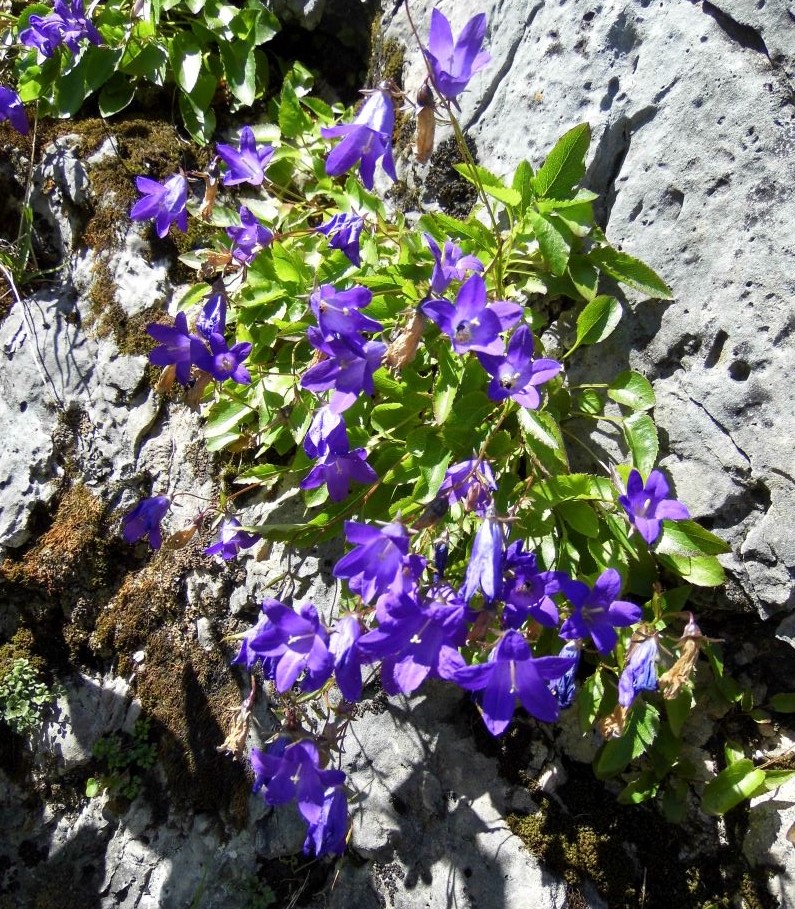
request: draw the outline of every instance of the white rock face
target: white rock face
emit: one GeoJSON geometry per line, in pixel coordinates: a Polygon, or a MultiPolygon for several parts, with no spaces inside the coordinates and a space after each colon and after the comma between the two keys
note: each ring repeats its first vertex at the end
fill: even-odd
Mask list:
{"type": "MultiPolygon", "coordinates": [[[[757,609],[762,617],[783,616],[794,607],[795,550],[788,532],[795,505],[795,423],[790,397],[795,371],[791,224],[795,218],[795,114],[792,85],[795,22],[783,3],[724,2],[674,4],[601,0],[596,2],[518,3],[501,0],[473,4],[420,0],[410,5],[420,34],[425,36],[433,4],[449,15],[455,35],[472,14],[484,10],[490,22],[486,45],[494,61],[474,78],[461,100],[462,121],[476,141],[482,165],[508,176],[523,158],[538,166],[558,136],[578,123],[588,122],[594,132],[586,185],[603,196],[598,211],[610,242],[647,261],[674,288],[674,303],[637,302],[611,340],[573,366],[599,381],[631,366],[653,381],[658,402],[655,415],[665,443],[663,464],[693,514],[731,542],[734,554],[728,559],[734,600],[757,609]]],[[[386,34],[409,46],[404,82],[410,98],[426,74],[403,12],[384,3],[386,34]]]]}

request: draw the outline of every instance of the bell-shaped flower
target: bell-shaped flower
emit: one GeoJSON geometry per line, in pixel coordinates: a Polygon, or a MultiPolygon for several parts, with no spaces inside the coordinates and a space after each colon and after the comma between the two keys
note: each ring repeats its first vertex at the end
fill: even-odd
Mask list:
{"type": "Polygon", "coordinates": [[[348,542],[354,544],[354,548],[339,560],[333,570],[334,577],[347,579],[349,587],[368,603],[388,590],[402,573],[404,557],[408,555],[409,536],[402,524],[390,523],[381,528],[359,522],[347,521],[344,526],[348,542]]]}
{"type": "Polygon", "coordinates": [[[254,214],[245,206],[240,206],[239,215],[241,222],[241,226],[232,226],[227,228],[227,234],[233,240],[232,255],[236,261],[246,264],[251,264],[257,252],[269,245],[273,239],[273,233],[261,224],[254,214]]]}
{"type": "Polygon", "coordinates": [[[377,474],[367,462],[367,451],[362,447],[350,452],[340,453],[327,452],[299,485],[303,489],[313,489],[325,483],[328,489],[329,498],[334,502],[340,502],[347,498],[351,481],[363,484],[373,484],[378,478],[377,474]]]}
{"type": "Polygon", "coordinates": [[[357,267],[361,265],[360,248],[360,238],[364,223],[363,219],[359,214],[337,213],[327,223],[315,228],[318,232],[324,234],[329,240],[329,247],[342,251],[352,263],[357,267]]]}
{"type": "Polygon", "coordinates": [[[454,305],[446,300],[426,300],[420,307],[422,313],[436,323],[442,331],[451,338],[453,349],[460,354],[472,351],[500,356],[504,350],[503,342],[499,335],[518,321],[523,311],[519,305],[504,301],[493,304],[488,303],[485,282],[479,274],[473,274],[460,288],[454,305]]]}
{"type": "Polygon", "coordinates": [[[645,485],[639,472],[633,468],[628,478],[626,495],[619,495],[619,501],[626,512],[632,524],[649,545],[653,544],[661,534],[663,519],[680,520],[689,518],[689,512],[686,506],[677,500],[668,498],[669,488],[667,481],[660,471],[652,470],[645,485]]]}
{"type": "Polygon", "coordinates": [[[224,291],[213,292],[208,296],[196,320],[196,329],[206,340],[213,334],[223,334],[226,326],[227,297],[224,291]]]}
{"type": "Polygon", "coordinates": [[[493,735],[500,736],[511,722],[518,700],[531,715],[544,722],[554,722],[559,716],[560,705],[546,683],[550,680],[558,679],[575,665],[574,657],[545,657],[533,658],[529,645],[517,631],[508,630],[491,653],[487,663],[469,666],[451,661],[446,668],[447,676],[465,689],[480,692],[480,706],[485,724],[493,735]]]}
{"type": "Polygon", "coordinates": [[[562,364],[552,359],[533,359],[533,337],[530,328],[523,324],[516,329],[510,339],[506,356],[500,357],[481,353],[477,356],[484,368],[493,377],[488,387],[488,395],[492,400],[499,401],[511,397],[521,405],[530,409],[537,409],[541,403],[537,387],[554,378],[562,369],[562,364]]]}
{"type": "Polygon", "coordinates": [[[439,498],[445,496],[451,505],[463,500],[466,510],[484,517],[493,501],[493,492],[498,489],[490,464],[480,459],[471,459],[448,467],[438,493],[439,498]]]}
{"type": "Polygon", "coordinates": [[[445,241],[443,251],[432,236],[425,232],[423,236],[435,260],[430,286],[433,293],[442,295],[453,280],[463,281],[468,271],[472,271],[480,273],[484,272],[484,265],[477,257],[470,255],[464,255],[460,247],[450,241],[445,241]]]}
{"type": "Polygon", "coordinates": [[[147,326],[147,333],[161,344],[152,350],[149,355],[150,362],[159,366],[175,365],[176,369],[176,378],[184,387],[189,384],[191,367],[196,362],[195,356],[203,346],[199,338],[188,331],[187,316],[183,311],[176,315],[174,327],[156,323],[152,323],[147,326]]]}
{"type": "Polygon", "coordinates": [[[633,636],[627,655],[624,668],[619,679],[618,690],[618,700],[620,705],[625,708],[629,708],[639,692],[643,690],[656,691],[658,686],[656,666],[659,656],[659,641],[656,633],[647,634],[639,630],[633,636]]]}
{"type": "Polygon", "coordinates": [[[303,846],[304,853],[308,855],[312,849],[318,857],[325,855],[343,855],[347,842],[348,818],[348,809],[346,793],[340,784],[325,790],[320,814],[317,820],[309,823],[306,839],[303,846]]]}
{"type": "Polygon", "coordinates": [[[162,546],[162,534],[160,525],[171,504],[171,500],[165,496],[156,496],[143,499],[129,512],[123,517],[123,537],[126,543],[130,544],[147,537],[152,548],[156,550],[162,546]]]}
{"type": "Polygon", "coordinates": [[[384,328],[381,323],[363,314],[359,311],[369,305],[372,299],[372,292],[368,289],[357,285],[342,291],[337,291],[332,285],[323,284],[310,295],[310,305],[313,313],[317,319],[324,338],[340,337],[356,341],[359,333],[364,331],[373,332],[380,331],[384,328]]]}
{"type": "Polygon", "coordinates": [[[562,590],[575,608],[560,628],[560,636],[566,640],[585,638],[590,636],[599,652],[604,655],[614,649],[618,638],[615,628],[633,625],[642,619],[642,608],[633,603],[616,599],[621,589],[621,575],[613,568],[604,571],[597,579],[592,589],[580,581],[568,580],[562,582],[562,590]]]}
{"type": "Polygon", "coordinates": [[[342,416],[332,411],[326,406],[319,409],[315,414],[303,442],[304,451],[309,458],[323,458],[330,454],[346,454],[350,449],[345,422],[342,416]]]}
{"type": "Polygon", "coordinates": [[[215,333],[209,336],[210,351],[202,344],[197,342],[193,350],[194,361],[198,367],[208,373],[219,382],[230,378],[240,384],[251,384],[251,375],[242,363],[248,356],[252,348],[252,344],[248,342],[235,343],[230,349],[223,335],[215,333]]]}
{"type": "Polygon", "coordinates": [[[247,183],[259,187],[263,182],[266,170],[274,153],[274,149],[268,145],[257,146],[255,138],[251,127],[245,125],[240,131],[239,150],[230,145],[220,144],[216,146],[217,153],[227,165],[228,169],[223,178],[224,185],[229,186],[247,183]]]}
{"type": "Polygon", "coordinates": [[[143,220],[154,219],[157,235],[162,238],[166,236],[172,223],[176,224],[177,228],[183,232],[187,230],[187,180],[183,174],[174,174],[165,180],[163,184],[143,176],[136,177],[136,186],[143,196],[131,209],[130,216],[132,220],[143,220]]]}
{"type": "Polygon", "coordinates": [[[371,396],[375,393],[373,375],[380,366],[386,349],[386,343],[371,341],[364,343],[350,340],[349,335],[323,342],[322,349],[329,357],[307,370],[301,380],[301,387],[316,393],[331,389],[335,390],[328,407],[334,412],[339,414],[354,404],[359,394],[364,393],[371,396]]]}
{"type": "Polygon", "coordinates": [[[342,137],[342,141],[331,151],[326,162],[326,173],[330,176],[340,176],[360,161],[360,178],[368,191],[373,188],[375,168],[380,159],[384,171],[393,181],[397,180],[392,152],[392,134],[394,127],[394,105],[390,91],[385,85],[372,91],[353,122],[320,129],[324,138],[335,138],[342,137]]]}
{"type": "Polygon", "coordinates": [[[479,14],[470,19],[454,42],[450,21],[437,9],[432,9],[428,46],[424,51],[432,73],[432,79],[434,86],[441,96],[453,101],[466,88],[473,75],[487,65],[491,59],[489,54],[481,50],[487,23],[485,14],[479,14]]]}
{"type": "Polygon", "coordinates": [[[486,517],[477,532],[472,548],[461,593],[468,603],[479,587],[487,599],[491,600],[496,598],[502,586],[503,532],[499,520],[492,514],[486,517]]]}
{"type": "Polygon", "coordinates": [[[28,27],[20,32],[19,39],[22,44],[38,49],[44,57],[51,57],[59,45],[64,44],[75,56],[80,52],[79,42],[84,39],[96,45],[103,44],[102,37],[92,22],[86,17],[83,0],[71,0],[70,4],[63,0],[55,0],[52,12],[44,17],[33,15],[29,17],[28,27]]]}
{"type": "Polygon", "coordinates": [[[203,550],[204,554],[209,556],[218,555],[225,560],[230,560],[236,557],[240,550],[249,548],[259,541],[260,537],[243,531],[241,524],[237,519],[232,517],[223,520],[220,528],[218,541],[203,550]]]}
{"type": "Polygon", "coordinates": [[[503,563],[503,582],[499,598],[505,601],[502,617],[506,627],[518,629],[530,618],[547,627],[557,627],[559,619],[558,609],[551,597],[561,591],[562,582],[569,579],[565,572],[545,571],[539,570],[535,554],[523,551],[523,541],[515,541],[506,548],[503,563]]]}
{"type": "Polygon", "coordinates": [[[18,94],[10,88],[4,86],[0,86],[0,122],[7,120],[16,131],[23,135],[27,135],[29,131],[29,125],[25,109],[18,94]]]}
{"type": "Polygon", "coordinates": [[[334,659],[334,676],[338,687],[344,698],[349,701],[359,701],[362,689],[362,675],[361,668],[363,657],[358,645],[363,630],[358,619],[355,615],[347,615],[338,619],[331,631],[329,647],[334,659]]]}
{"type": "Polygon", "coordinates": [[[565,709],[571,706],[576,695],[576,677],[579,666],[582,646],[580,641],[569,641],[562,647],[558,656],[562,658],[570,658],[574,660],[574,664],[558,678],[549,681],[550,689],[557,700],[561,708],[565,709]]]}

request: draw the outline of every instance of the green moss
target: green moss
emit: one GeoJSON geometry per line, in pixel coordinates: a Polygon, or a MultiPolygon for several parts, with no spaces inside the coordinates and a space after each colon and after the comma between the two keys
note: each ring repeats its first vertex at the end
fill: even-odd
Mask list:
{"type": "MultiPolygon", "coordinates": [[[[450,137],[439,144],[431,158],[430,167],[425,183],[425,188],[432,198],[437,201],[444,212],[460,219],[465,219],[477,202],[477,189],[454,169],[454,165],[463,162],[463,157],[454,137],[450,137]]],[[[465,136],[467,145],[474,160],[478,162],[477,149],[471,137],[465,136]]]]}

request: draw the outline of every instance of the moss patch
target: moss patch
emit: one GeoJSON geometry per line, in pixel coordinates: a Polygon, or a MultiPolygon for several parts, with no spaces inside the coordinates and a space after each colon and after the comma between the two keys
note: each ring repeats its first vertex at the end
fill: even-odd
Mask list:
{"type": "MultiPolygon", "coordinates": [[[[454,165],[464,161],[454,137],[449,137],[439,144],[431,158],[429,173],[425,181],[425,189],[433,201],[437,201],[444,212],[457,218],[464,219],[471,211],[477,200],[477,190],[470,182],[466,180],[454,169],[454,165]]],[[[466,143],[475,162],[478,162],[477,148],[471,137],[465,136],[466,143]]]]}

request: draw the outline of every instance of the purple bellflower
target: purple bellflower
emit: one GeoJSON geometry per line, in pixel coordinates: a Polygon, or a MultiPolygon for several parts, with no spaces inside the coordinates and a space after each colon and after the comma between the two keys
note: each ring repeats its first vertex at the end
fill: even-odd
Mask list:
{"type": "Polygon", "coordinates": [[[203,347],[202,341],[188,331],[187,318],[185,312],[181,312],[176,315],[174,327],[156,323],[152,323],[147,326],[147,333],[161,344],[152,350],[149,355],[150,362],[158,366],[165,366],[174,365],[176,369],[176,378],[183,386],[187,386],[190,380],[191,367],[196,361],[195,356],[199,349],[203,347]]]}
{"type": "Polygon", "coordinates": [[[307,740],[291,743],[281,738],[265,752],[252,748],[251,761],[255,776],[254,792],[264,789],[263,796],[268,805],[278,806],[295,800],[299,810],[309,826],[304,848],[307,854],[313,846],[317,855],[332,853],[340,854],[344,849],[347,826],[347,805],[342,787],[345,777],[343,770],[321,770],[319,753],[316,744],[307,740]]]}
{"type": "Polygon", "coordinates": [[[544,722],[552,722],[558,719],[560,706],[547,685],[548,680],[558,679],[574,665],[575,659],[568,657],[545,657],[533,658],[529,645],[517,631],[508,630],[492,652],[487,663],[467,667],[461,657],[451,661],[446,670],[448,677],[467,690],[482,691],[480,702],[484,722],[491,733],[496,736],[501,735],[512,720],[517,699],[531,715],[544,722]]]}
{"type": "Polygon", "coordinates": [[[309,458],[322,458],[330,454],[346,454],[350,449],[345,422],[341,415],[335,413],[327,407],[322,407],[315,414],[303,442],[303,448],[309,458]]]}
{"type": "Polygon", "coordinates": [[[136,177],[136,186],[143,196],[131,209],[130,216],[132,220],[144,220],[155,219],[155,225],[158,236],[163,238],[168,234],[170,226],[173,222],[184,233],[187,229],[187,180],[183,174],[174,174],[165,180],[163,184],[143,176],[136,177]]]}
{"type": "Polygon", "coordinates": [[[360,175],[363,183],[368,190],[372,190],[376,163],[380,160],[384,170],[393,181],[397,180],[392,152],[392,134],[394,127],[394,106],[391,94],[387,87],[383,86],[372,91],[353,122],[320,129],[323,138],[335,138],[342,137],[342,141],[331,151],[326,162],[326,173],[330,176],[340,176],[360,161],[360,175]]]}
{"type": "Polygon", "coordinates": [[[554,378],[562,369],[562,364],[552,359],[533,359],[533,337],[530,328],[523,324],[518,327],[510,339],[506,357],[500,357],[481,353],[478,358],[485,369],[493,378],[487,389],[491,400],[500,401],[510,397],[528,409],[537,409],[540,404],[540,396],[536,387],[554,378]]]}
{"type": "Polygon", "coordinates": [[[614,649],[618,638],[615,627],[627,627],[642,620],[642,607],[630,602],[617,600],[622,584],[620,574],[613,568],[604,571],[597,579],[592,589],[582,582],[573,580],[562,581],[562,590],[574,606],[574,610],[562,625],[559,635],[565,640],[579,639],[590,636],[599,652],[604,655],[614,649]]]}
{"type": "Polygon", "coordinates": [[[333,568],[334,577],[347,579],[349,587],[367,603],[389,590],[402,575],[404,558],[408,554],[409,536],[402,524],[392,523],[380,528],[354,521],[345,521],[345,531],[348,542],[354,544],[354,548],[340,559],[333,568]]]}
{"type": "Polygon", "coordinates": [[[196,320],[196,328],[201,336],[207,339],[213,334],[223,334],[226,326],[227,295],[222,291],[209,294],[196,320]]]}
{"type": "Polygon", "coordinates": [[[659,657],[659,649],[658,636],[654,634],[646,635],[639,631],[633,638],[627,656],[624,668],[619,679],[618,692],[619,704],[625,708],[629,708],[639,692],[643,690],[656,691],[658,686],[656,664],[659,657]]]}
{"type": "Polygon", "coordinates": [[[362,629],[358,618],[353,615],[347,615],[338,619],[331,633],[329,648],[334,658],[334,674],[337,685],[344,698],[349,701],[358,701],[361,695],[362,687],[362,675],[361,671],[362,655],[358,646],[358,642],[362,634],[362,629]]]}
{"type": "Polygon", "coordinates": [[[215,333],[209,336],[210,351],[202,344],[198,343],[194,345],[193,351],[194,361],[198,367],[208,373],[216,380],[220,382],[230,378],[240,384],[251,384],[251,375],[242,363],[248,356],[252,348],[252,344],[248,342],[239,342],[229,348],[223,335],[215,333]]]}
{"type": "Polygon", "coordinates": [[[484,265],[477,257],[470,255],[464,255],[460,247],[450,241],[445,242],[443,251],[432,236],[425,232],[423,236],[434,258],[435,263],[431,278],[431,291],[436,294],[442,294],[453,280],[462,281],[468,271],[483,273],[484,265]]]}
{"type": "Polygon", "coordinates": [[[10,88],[4,86],[0,86],[0,122],[7,120],[16,131],[23,135],[27,135],[29,131],[29,125],[25,109],[18,94],[10,88]]]}
{"type": "Polygon", "coordinates": [[[500,356],[504,351],[503,342],[499,336],[501,331],[506,330],[519,320],[522,310],[519,305],[504,301],[488,305],[485,281],[479,274],[473,274],[460,288],[454,305],[446,300],[428,300],[420,306],[421,311],[439,326],[441,330],[451,338],[453,348],[459,355],[472,351],[500,356]]]}
{"type": "Polygon", "coordinates": [[[162,546],[162,536],[160,524],[171,504],[170,498],[163,496],[157,496],[143,499],[129,512],[123,517],[123,538],[127,544],[131,544],[143,538],[147,537],[152,548],[156,550],[162,546]]]}
{"type": "Polygon", "coordinates": [[[477,532],[473,544],[461,594],[468,603],[479,587],[487,599],[492,600],[496,598],[502,586],[503,532],[499,520],[493,515],[487,515],[477,532]]]}
{"type": "Polygon", "coordinates": [[[383,330],[383,324],[363,314],[359,311],[368,306],[372,299],[372,292],[367,288],[355,285],[347,290],[337,291],[332,285],[324,284],[311,294],[310,305],[325,339],[331,339],[335,337],[358,340],[358,332],[365,331],[374,332],[383,330]]]}
{"type": "MultiPolygon", "coordinates": [[[[243,639],[246,653],[263,659],[271,657],[272,677],[279,692],[284,692],[293,686],[301,673],[307,671],[302,686],[303,690],[313,691],[321,687],[330,677],[333,665],[333,658],[328,648],[328,632],[321,623],[315,606],[311,603],[302,604],[296,611],[273,599],[265,599],[261,608],[269,621],[259,624],[243,639]]],[[[242,649],[236,661],[241,662],[242,649]]]]}
{"type": "Polygon", "coordinates": [[[572,706],[576,693],[576,677],[580,661],[581,651],[581,641],[570,641],[563,646],[559,654],[559,658],[573,658],[574,664],[558,678],[550,681],[550,688],[562,709],[572,706]]]}
{"type": "Polygon", "coordinates": [[[261,224],[254,214],[245,206],[241,206],[239,212],[241,226],[227,227],[227,234],[233,241],[232,255],[235,260],[243,264],[251,264],[257,252],[269,245],[273,239],[273,233],[261,224]]]}
{"type": "Polygon", "coordinates": [[[439,676],[440,666],[446,666],[453,657],[448,651],[454,651],[466,641],[468,622],[472,614],[461,597],[444,584],[432,592],[428,603],[419,605],[410,597],[404,595],[378,627],[360,638],[359,649],[370,662],[381,660],[381,677],[385,691],[389,694],[401,693],[409,694],[416,690],[428,676],[439,676]]]}
{"type": "Polygon", "coordinates": [[[473,75],[487,65],[491,59],[489,54],[481,50],[487,23],[485,14],[478,14],[468,21],[455,42],[453,38],[450,22],[438,9],[432,9],[428,46],[424,52],[431,69],[433,84],[441,96],[452,101],[465,90],[473,75]]]}
{"type": "Polygon", "coordinates": [[[358,267],[361,265],[360,248],[360,238],[364,223],[363,219],[359,214],[338,213],[332,217],[330,221],[316,228],[318,232],[324,234],[329,240],[329,247],[342,251],[353,264],[358,267]]]}
{"type": "Polygon", "coordinates": [[[230,560],[236,557],[240,550],[249,548],[257,543],[260,537],[243,531],[240,522],[235,518],[227,518],[222,522],[219,533],[219,540],[203,550],[204,554],[209,556],[218,555],[225,560],[230,560]]]}
{"type": "Polygon", "coordinates": [[[373,375],[380,366],[388,345],[381,342],[370,341],[363,344],[346,336],[322,342],[321,350],[328,355],[327,359],[310,368],[301,379],[301,387],[316,393],[335,388],[329,404],[330,409],[336,413],[341,413],[354,404],[359,394],[363,392],[372,396],[375,390],[373,375]]]}
{"type": "Polygon", "coordinates": [[[103,41],[101,35],[91,21],[86,18],[83,0],[71,0],[71,5],[61,0],[55,0],[53,12],[44,17],[33,15],[29,17],[29,27],[20,32],[19,38],[22,44],[37,49],[46,57],[51,57],[59,45],[63,44],[76,56],[79,52],[79,43],[83,38],[96,45],[101,45],[103,41]]]}
{"type": "Polygon", "coordinates": [[[229,169],[224,175],[223,180],[225,186],[237,185],[241,183],[248,183],[255,186],[259,186],[263,183],[265,176],[265,170],[268,166],[274,153],[274,149],[268,145],[257,146],[255,138],[251,127],[245,125],[240,131],[239,150],[227,144],[220,144],[216,146],[217,153],[227,165],[229,169]]]}
{"type": "Polygon", "coordinates": [[[493,501],[492,493],[498,489],[490,464],[477,458],[459,463],[448,468],[438,493],[439,497],[446,496],[450,505],[463,500],[466,509],[484,517],[493,501]]]}
{"type": "Polygon", "coordinates": [[[561,591],[562,581],[569,578],[564,572],[539,571],[535,554],[523,551],[523,541],[515,541],[506,548],[503,563],[503,582],[499,598],[505,601],[502,619],[508,628],[519,629],[530,617],[545,627],[557,627],[559,619],[558,610],[551,596],[561,591]]]}
{"type": "Polygon", "coordinates": [[[687,507],[677,500],[668,498],[669,488],[667,481],[660,471],[655,470],[651,472],[645,486],[639,472],[633,468],[628,478],[626,495],[619,495],[619,501],[629,516],[630,521],[649,545],[653,544],[661,534],[663,519],[682,520],[690,517],[687,507]]]}
{"type": "Polygon", "coordinates": [[[376,472],[367,462],[367,452],[365,448],[358,448],[353,451],[342,453],[329,452],[315,465],[307,476],[300,484],[301,489],[312,489],[326,483],[330,499],[334,502],[340,502],[347,498],[351,482],[370,485],[378,479],[376,472]]]}

